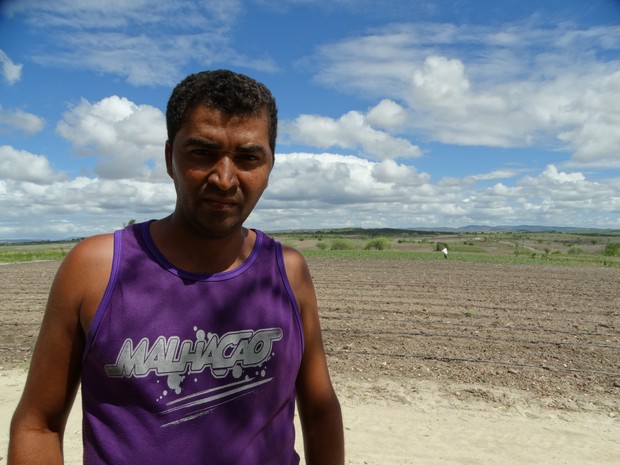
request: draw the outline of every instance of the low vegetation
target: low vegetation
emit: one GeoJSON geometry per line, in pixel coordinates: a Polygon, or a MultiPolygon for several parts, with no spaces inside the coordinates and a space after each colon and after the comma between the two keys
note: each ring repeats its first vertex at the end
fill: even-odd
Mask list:
{"type": "MultiPolygon", "coordinates": [[[[276,232],[270,234],[282,242],[296,248],[308,256],[391,259],[398,260],[444,260],[441,250],[444,246],[450,251],[449,260],[502,263],[537,263],[565,265],[591,265],[620,267],[620,231],[600,233],[528,232],[453,233],[388,229],[339,229],[335,230],[276,232]]],[[[0,262],[18,262],[38,260],[61,260],[78,240],[69,242],[15,243],[0,244],[0,262]]]]}
{"type": "Polygon", "coordinates": [[[445,247],[450,251],[449,259],[463,261],[505,263],[533,263],[567,265],[592,265],[620,267],[620,232],[612,231],[601,233],[532,232],[453,233],[388,229],[367,230],[363,229],[338,229],[329,230],[283,233],[271,233],[279,240],[298,249],[307,256],[362,258],[432,260],[444,259],[440,251],[445,247]]]}
{"type": "Polygon", "coordinates": [[[68,242],[52,242],[34,243],[0,244],[0,263],[6,263],[23,262],[43,260],[62,260],[75,244],[77,241],[70,241],[68,242]]]}
{"type": "Polygon", "coordinates": [[[618,243],[611,243],[606,245],[604,251],[604,255],[609,256],[619,257],[620,255],[620,242],[618,243]]]}
{"type": "Polygon", "coordinates": [[[387,250],[392,248],[391,242],[389,238],[385,237],[376,237],[378,238],[371,239],[365,244],[364,250],[387,250]]]}

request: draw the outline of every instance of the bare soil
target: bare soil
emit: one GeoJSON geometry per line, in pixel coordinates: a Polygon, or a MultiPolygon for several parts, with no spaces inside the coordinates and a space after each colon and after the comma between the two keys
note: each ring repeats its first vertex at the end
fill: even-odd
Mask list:
{"type": "MultiPolygon", "coordinates": [[[[416,384],[434,382],[445,386],[453,397],[479,400],[510,407],[516,400],[515,392],[526,394],[525,401],[536,399],[553,408],[576,410],[602,410],[615,417],[620,412],[620,269],[600,267],[569,267],[538,265],[504,265],[462,262],[454,260],[416,261],[310,258],[308,262],[314,279],[321,315],[324,340],[331,372],[336,384],[344,386],[348,380],[360,381],[377,395],[392,396],[416,390],[416,384]]],[[[50,287],[59,263],[54,261],[0,265],[0,368],[27,367],[36,338],[50,287]]]]}

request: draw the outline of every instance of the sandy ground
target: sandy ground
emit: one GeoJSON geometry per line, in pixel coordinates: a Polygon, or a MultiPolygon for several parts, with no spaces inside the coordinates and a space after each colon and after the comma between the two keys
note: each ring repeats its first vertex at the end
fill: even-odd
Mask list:
{"type": "MultiPolygon", "coordinates": [[[[532,464],[617,465],[620,461],[620,423],[616,415],[587,412],[568,412],[548,410],[535,406],[507,408],[471,399],[463,401],[442,394],[446,389],[431,382],[419,382],[414,392],[403,393],[401,387],[388,382],[380,383],[382,390],[402,396],[401,401],[387,400],[376,392],[377,382],[369,383],[346,381],[337,387],[342,402],[347,449],[346,464],[392,465],[401,464],[532,464]]],[[[6,463],[9,420],[18,401],[25,378],[24,370],[13,369],[0,371],[0,463],[6,463]]],[[[70,417],[66,432],[66,465],[81,464],[81,417],[78,399],[70,417]]],[[[302,442],[298,440],[298,451],[302,450],[302,442]]]]}
{"type": "MultiPolygon", "coordinates": [[[[453,261],[415,262],[309,259],[317,291],[330,370],[343,408],[348,464],[570,464],[589,465],[620,464],[620,270],[609,268],[572,268],[545,266],[504,266],[453,261]]],[[[25,381],[25,371],[37,333],[49,287],[58,262],[0,265],[0,464],[6,463],[9,422],[25,381]]],[[[66,464],[80,463],[80,407],[76,403],[66,432],[66,464]]]]}

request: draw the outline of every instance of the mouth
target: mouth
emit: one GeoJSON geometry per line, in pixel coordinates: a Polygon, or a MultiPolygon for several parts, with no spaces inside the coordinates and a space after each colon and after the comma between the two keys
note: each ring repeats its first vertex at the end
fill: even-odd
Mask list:
{"type": "Polygon", "coordinates": [[[238,203],[231,199],[211,198],[203,199],[203,203],[207,205],[211,209],[219,211],[227,211],[236,208],[237,204],[238,203]]]}

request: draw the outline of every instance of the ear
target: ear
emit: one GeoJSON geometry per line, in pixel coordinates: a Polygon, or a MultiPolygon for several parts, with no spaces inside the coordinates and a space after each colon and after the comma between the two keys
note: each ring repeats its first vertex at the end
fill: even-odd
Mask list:
{"type": "Polygon", "coordinates": [[[165,146],[165,155],[166,169],[169,176],[173,179],[174,179],[172,164],[172,145],[170,141],[166,141],[165,146]]]}

